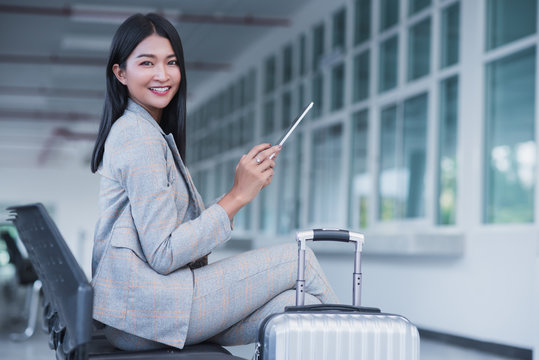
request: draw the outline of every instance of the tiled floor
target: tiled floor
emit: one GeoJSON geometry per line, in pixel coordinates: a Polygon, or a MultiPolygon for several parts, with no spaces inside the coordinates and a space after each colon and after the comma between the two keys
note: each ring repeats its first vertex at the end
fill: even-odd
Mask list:
{"type": "MultiPolygon", "coordinates": [[[[0,359],[11,360],[54,360],[55,358],[53,351],[49,350],[47,342],[48,340],[47,335],[40,331],[33,336],[30,340],[22,343],[15,343],[9,340],[7,329],[2,329],[0,335],[0,359]]],[[[491,355],[457,347],[445,345],[437,342],[421,340],[421,360],[506,360],[510,358],[491,355]]],[[[254,345],[245,345],[247,346],[228,347],[229,351],[236,355],[251,360],[254,350],[254,345]]]]}

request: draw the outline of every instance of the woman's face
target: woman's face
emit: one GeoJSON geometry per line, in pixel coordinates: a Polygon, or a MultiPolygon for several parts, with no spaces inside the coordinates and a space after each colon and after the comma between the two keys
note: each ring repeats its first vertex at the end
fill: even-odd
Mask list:
{"type": "Polygon", "coordinates": [[[180,67],[169,40],[156,34],[152,34],[138,44],[126,61],[125,69],[121,69],[118,64],[113,64],[113,71],[119,81],[127,87],[129,96],[134,101],[146,109],[156,121],[160,120],[163,109],[167,106],[178,91],[181,79],[180,67]]]}

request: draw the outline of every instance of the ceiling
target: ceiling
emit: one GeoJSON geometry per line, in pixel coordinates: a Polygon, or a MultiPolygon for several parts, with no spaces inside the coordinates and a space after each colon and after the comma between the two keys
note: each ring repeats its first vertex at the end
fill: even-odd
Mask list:
{"type": "Polygon", "coordinates": [[[188,101],[205,95],[197,92],[213,75],[233,70],[235,59],[253,43],[272,29],[290,26],[293,14],[306,5],[310,0],[163,0],[70,0],[0,0],[0,167],[66,166],[75,163],[87,165],[99,123],[104,94],[105,66],[110,43],[116,28],[130,15],[137,12],[157,12],[163,14],[174,23],[182,38],[186,61],[188,88],[188,101]]]}

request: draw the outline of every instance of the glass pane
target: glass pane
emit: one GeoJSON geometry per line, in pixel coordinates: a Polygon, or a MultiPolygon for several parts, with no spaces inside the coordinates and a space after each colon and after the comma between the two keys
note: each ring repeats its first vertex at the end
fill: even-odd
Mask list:
{"type": "Polygon", "coordinates": [[[428,98],[426,93],[409,99],[404,102],[403,135],[402,133],[403,152],[402,167],[408,181],[408,185],[405,189],[406,198],[405,215],[406,218],[411,218],[424,216],[424,193],[426,154],[427,122],[427,112],[428,98]]]}
{"type": "Polygon", "coordinates": [[[355,32],[354,42],[357,46],[370,38],[371,20],[371,0],[355,0],[355,23],[354,34],[355,32]]]}
{"type": "Polygon", "coordinates": [[[247,114],[248,115],[242,119],[244,120],[243,131],[244,145],[248,145],[253,143],[252,142],[254,138],[254,124],[255,120],[253,111],[251,111],[247,114]]]}
{"type": "Polygon", "coordinates": [[[378,202],[379,213],[378,215],[380,220],[390,220],[403,217],[401,209],[404,201],[404,196],[402,193],[402,188],[398,185],[403,179],[403,174],[399,171],[397,161],[397,106],[393,105],[382,110],[380,120],[380,161],[379,165],[380,171],[378,182],[379,199],[378,202]]]}
{"type": "Polygon", "coordinates": [[[441,225],[454,225],[456,218],[457,182],[457,145],[458,123],[458,77],[455,76],[441,82],[439,137],[438,170],[438,200],[437,223],[441,225]]]}
{"type": "Polygon", "coordinates": [[[520,0],[516,1],[498,0],[488,0],[486,5],[487,7],[487,49],[489,50],[499,46],[532,34],[536,33],[536,24],[537,0],[520,0]]]}
{"type": "Polygon", "coordinates": [[[339,186],[341,173],[342,139],[342,125],[338,124],[325,128],[319,129],[313,132],[312,142],[311,175],[309,218],[310,223],[326,224],[341,221],[340,214],[342,210],[338,200],[340,199],[339,192],[339,186]]]}
{"type": "Polygon", "coordinates": [[[297,109],[297,113],[301,113],[306,105],[305,92],[305,87],[303,83],[300,83],[298,87],[298,96],[297,109]]]}
{"type": "Polygon", "coordinates": [[[266,60],[265,65],[265,93],[269,93],[275,89],[276,64],[276,60],[275,56],[271,56],[266,60]]]}
{"type": "Polygon", "coordinates": [[[259,222],[260,230],[267,234],[271,234],[275,232],[276,221],[276,217],[278,213],[276,206],[276,198],[278,194],[276,184],[272,184],[264,188],[263,188],[259,194],[260,208],[259,218],[259,222]]]}
{"type": "Polygon", "coordinates": [[[443,68],[458,63],[459,59],[459,44],[460,22],[460,2],[446,8],[442,13],[441,48],[441,67],[443,68]]]}
{"type": "Polygon", "coordinates": [[[215,169],[214,177],[215,175],[214,187],[215,185],[215,190],[214,194],[217,194],[217,198],[218,197],[224,194],[226,190],[225,184],[225,180],[223,176],[224,170],[224,163],[218,163],[215,169]]]}
{"type": "Polygon", "coordinates": [[[353,125],[352,143],[351,166],[349,217],[349,223],[351,227],[356,228],[358,227],[363,228],[367,227],[368,215],[368,201],[371,190],[370,181],[370,177],[368,173],[368,110],[362,110],[354,114],[352,120],[353,125]]]}
{"type": "Polygon", "coordinates": [[[274,130],[274,121],[275,109],[275,105],[273,100],[270,100],[265,103],[264,107],[263,118],[263,125],[262,127],[263,131],[262,136],[267,136],[271,134],[274,130]]]}
{"type": "Polygon", "coordinates": [[[300,55],[299,68],[299,72],[301,76],[305,75],[307,70],[306,67],[306,37],[303,33],[300,37],[300,55]]]}
{"type": "Polygon", "coordinates": [[[246,97],[249,104],[255,101],[256,97],[257,88],[256,87],[256,72],[253,68],[249,73],[247,83],[247,92],[246,97]]]}
{"type": "Polygon", "coordinates": [[[293,120],[292,115],[292,96],[291,92],[287,92],[283,94],[282,99],[282,108],[281,125],[281,129],[286,129],[290,125],[293,120]]]}
{"type": "Polygon", "coordinates": [[[345,75],[345,67],[344,62],[340,64],[335,66],[332,70],[332,80],[331,84],[332,88],[331,95],[331,110],[337,110],[342,108],[344,104],[345,96],[344,89],[345,89],[344,85],[345,75]]]}
{"type": "Polygon", "coordinates": [[[399,37],[395,36],[381,43],[380,48],[380,59],[379,82],[379,93],[393,88],[397,85],[397,76],[398,66],[397,62],[398,58],[398,38],[399,37]]]}
{"type": "Polygon", "coordinates": [[[301,146],[301,139],[296,138],[293,143],[287,143],[288,149],[279,156],[279,165],[276,169],[276,176],[279,182],[278,205],[279,210],[277,214],[277,234],[287,234],[298,227],[296,215],[299,204],[300,190],[296,192],[296,183],[301,183],[301,178],[294,177],[298,175],[295,170],[301,164],[294,161],[297,159],[296,151],[298,150],[298,142],[301,146]]]}
{"type": "Polygon", "coordinates": [[[343,52],[345,50],[346,40],[346,12],[345,7],[334,14],[333,19],[333,40],[332,45],[333,49],[339,49],[343,52]]]}
{"type": "Polygon", "coordinates": [[[397,24],[399,19],[399,0],[380,0],[380,30],[383,31],[397,24]]]}
{"type": "Polygon", "coordinates": [[[240,107],[244,107],[246,103],[246,82],[247,84],[246,76],[243,76],[241,79],[239,84],[240,88],[240,107]]]}
{"type": "Polygon", "coordinates": [[[431,0],[409,0],[408,5],[409,3],[409,15],[415,14],[416,13],[426,8],[431,5],[431,0]]]}
{"type": "Polygon", "coordinates": [[[292,56],[292,45],[289,45],[284,48],[283,53],[283,83],[285,84],[292,80],[293,63],[291,62],[293,61],[292,56]]]}
{"type": "Polygon", "coordinates": [[[404,101],[403,118],[397,116],[397,106],[393,106],[383,109],[381,115],[380,161],[379,190],[379,219],[386,220],[420,217],[424,215],[424,183],[426,151],[427,98],[427,94],[423,94],[404,101]]]}
{"type": "Polygon", "coordinates": [[[486,168],[485,223],[514,223],[533,222],[534,216],[534,193],[536,157],[535,130],[535,49],[531,48],[512,55],[487,65],[486,102],[486,145],[485,164],[486,168]]]}
{"type": "Polygon", "coordinates": [[[238,211],[234,217],[234,229],[237,230],[242,230],[246,231],[251,229],[251,203],[249,203],[246,205],[238,211]]]}
{"type": "Polygon", "coordinates": [[[319,71],[319,65],[324,53],[324,24],[322,23],[315,27],[313,31],[313,72],[319,71]]]}
{"type": "Polygon", "coordinates": [[[311,111],[313,118],[318,118],[322,114],[323,106],[323,74],[318,74],[313,77],[312,82],[312,100],[314,103],[313,107],[311,111]]]}
{"type": "Polygon", "coordinates": [[[408,42],[408,81],[413,80],[426,75],[430,72],[430,49],[431,27],[430,18],[427,18],[410,28],[408,42]]]}
{"type": "Polygon", "coordinates": [[[353,91],[353,102],[361,101],[369,97],[369,92],[370,58],[370,53],[368,50],[355,56],[354,61],[353,91]]]}

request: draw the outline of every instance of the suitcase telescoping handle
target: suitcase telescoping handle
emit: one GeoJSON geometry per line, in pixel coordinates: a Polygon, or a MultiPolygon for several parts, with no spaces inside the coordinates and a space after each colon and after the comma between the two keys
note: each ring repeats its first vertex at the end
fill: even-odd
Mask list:
{"type": "Polygon", "coordinates": [[[304,287],[305,285],[305,257],[306,241],[331,241],[350,242],[355,243],[355,253],[353,279],[353,298],[352,305],[359,307],[361,304],[361,254],[364,242],[364,235],[346,230],[330,229],[316,229],[312,230],[297,232],[296,239],[298,243],[298,273],[296,287],[296,306],[303,306],[305,299],[304,287]]]}

